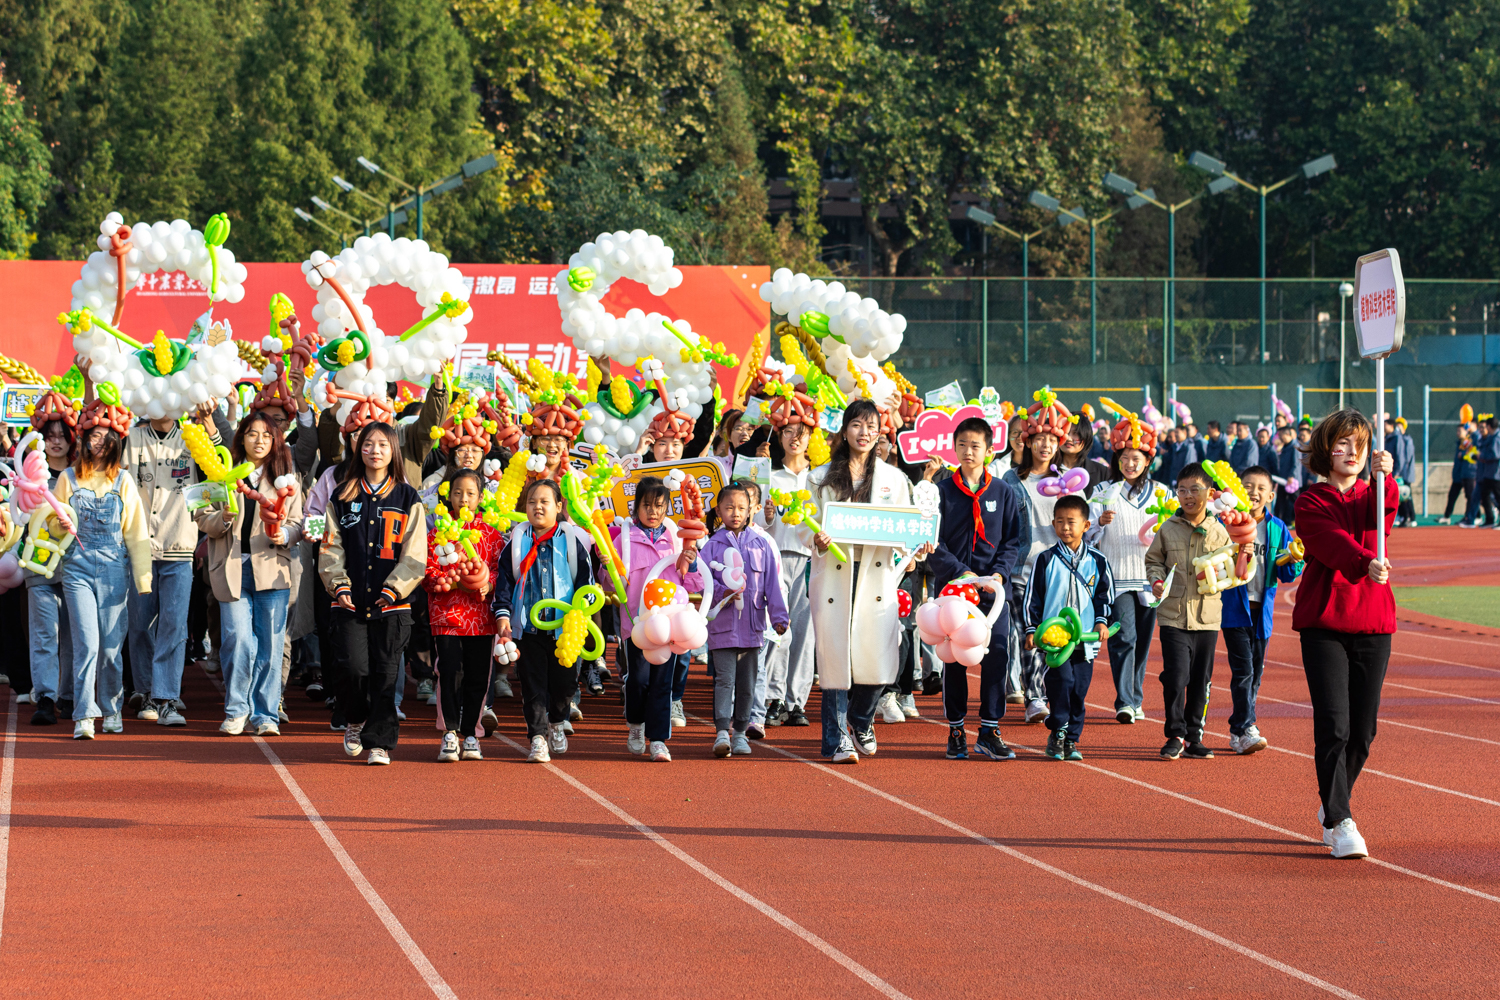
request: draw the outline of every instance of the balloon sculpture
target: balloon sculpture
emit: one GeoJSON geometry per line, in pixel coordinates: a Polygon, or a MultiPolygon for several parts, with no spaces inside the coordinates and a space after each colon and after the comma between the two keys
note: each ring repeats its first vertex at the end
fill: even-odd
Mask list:
{"type": "Polygon", "coordinates": [[[193,459],[203,471],[208,480],[223,487],[227,494],[226,507],[230,513],[238,513],[237,483],[252,471],[254,465],[247,461],[230,469],[231,457],[227,449],[221,446],[214,446],[203,427],[195,421],[184,420],[181,425],[183,438],[193,459]]]}
{"type": "Polygon", "coordinates": [[[1089,479],[1088,471],[1083,466],[1060,470],[1054,465],[1052,469],[1056,476],[1041,479],[1036,486],[1041,495],[1053,498],[1080,493],[1087,488],[1089,479]]]}
{"type": "MultiPolygon", "coordinates": [[[[462,508],[457,519],[450,514],[446,504],[439,503],[434,511],[434,530],[431,541],[440,576],[434,581],[434,588],[445,593],[457,585],[472,591],[481,591],[488,581],[488,572],[473,546],[479,531],[469,527],[473,514],[471,510],[462,508]]],[[[439,494],[446,497],[450,483],[442,483],[439,488],[439,494]]]]}
{"type": "Polygon", "coordinates": [[[1198,572],[1200,594],[1217,593],[1248,582],[1254,569],[1254,549],[1257,533],[1257,521],[1251,511],[1251,505],[1238,476],[1226,461],[1205,462],[1204,467],[1219,489],[1210,497],[1210,510],[1217,514],[1237,549],[1231,575],[1222,572],[1222,561],[1216,558],[1230,546],[1193,561],[1198,572]]]}
{"type": "Polygon", "coordinates": [[[1053,668],[1059,667],[1068,661],[1077,645],[1101,642],[1118,632],[1121,624],[1117,623],[1085,633],[1078,611],[1071,607],[1064,607],[1059,614],[1042,622],[1035,634],[1036,646],[1044,652],[1047,665],[1053,668]]]}
{"type": "MultiPolygon", "coordinates": [[[[793,492],[789,491],[772,491],[771,496],[778,509],[783,523],[793,527],[804,522],[816,533],[822,533],[824,528],[814,519],[818,509],[811,501],[811,493],[804,489],[793,492]]],[[[846,563],[851,562],[842,549],[835,543],[831,543],[828,550],[839,562],[846,563]]]]}
{"type": "Polygon", "coordinates": [[[938,658],[945,662],[956,662],[967,667],[977,666],[988,651],[993,626],[1006,603],[997,599],[987,617],[977,609],[978,594],[976,587],[968,580],[949,584],[938,598],[925,602],[917,609],[916,622],[921,639],[933,647],[938,658]]]}
{"type": "Polygon", "coordinates": [[[287,474],[276,478],[273,482],[273,490],[270,495],[249,486],[242,479],[235,482],[235,490],[257,504],[267,533],[274,535],[280,533],[280,525],[285,520],[287,503],[296,492],[298,480],[294,474],[287,474]]]}
{"type": "Polygon", "coordinates": [[[1302,539],[1294,537],[1286,550],[1277,557],[1275,561],[1277,566],[1285,566],[1292,563],[1304,561],[1305,555],[1305,547],[1302,539]]]}
{"type": "Polygon", "coordinates": [[[1149,546],[1155,534],[1166,520],[1170,519],[1180,506],[1176,498],[1168,498],[1166,492],[1163,488],[1158,487],[1155,491],[1155,502],[1144,509],[1146,513],[1156,515],[1156,520],[1143,523],[1138,533],[1138,539],[1143,546],[1149,546]]]}
{"type": "MultiPolygon", "coordinates": [[[[650,571],[631,631],[631,640],[640,650],[647,661],[654,664],[664,663],[672,656],[687,653],[707,642],[707,623],[702,613],[689,602],[686,588],[658,576],[673,559],[670,555],[661,559],[650,571]]],[[[703,606],[711,606],[713,597],[712,578],[704,572],[703,606]]]]}
{"type": "Polygon", "coordinates": [[[622,603],[626,600],[626,588],[621,576],[624,565],[608,534],[593,516],[598,499],[611,488],[613,478],[624,473],[618,466],[606,465],[596,461],[586,472],[587,480],[575,472],[570,471],[564,474],[559,484],[570,518],[575,525],[588,531],[595,544],[595,550],[603,561],[616,592],[615,599],[622,603]]]}
{"type": "Polygon", "coordinates": [[[553,599],[544,599],[531,606],[530,621],[536,628],[544,630],[562,630],[556,645],[555,654],[559,663],[566,667],[572,666],[580,657],[590,660],[597,659],[603,655],[605,644],[602,634],[591,617],[607,603],[602,590],[598,585],[590,584],[576,590],[571,604],[553,599]],[[543,620],[540,616],[544,610],[555,610],[563,612],[562,618],[554,621],[543,620]],[[586,651],[584,647],[585,638],[592,638],[595,644],[586,651]]]}
{"type": "Polygon", "coordinates": [[[0,544],[0,589],[9,589],[19,584],[21,568],[50,579],[61,563],[63,555],[76,537],[76,516],[71,506],[58,500],[48,487],[48,469],[43,454],[32,446],[41,442],[40,434],[32,430],[17,445],[13,455],[21,455],[18,473],[3,462],[0,467],[8,474],[3,481],[9,492],[3,527],[3,540],[0,544]],[[44,503],[51,508],[50,516],[38,517],[34,514],[44,503]],[[48,526],[53,520],[64,530],[56,538],[48,526]],[[14,547],[19,543],[19,554],[14,547]]]}
{"type": "Polygon", "coordinates": [[[711,568],[720,572],[725,586],[735,593],[735,606],[737,613],[743,610],[743,591],[747,584],[744,559],[738,550],[731,547],[723,553],[723,562],[714,561],[709,563],[711,568]]]}

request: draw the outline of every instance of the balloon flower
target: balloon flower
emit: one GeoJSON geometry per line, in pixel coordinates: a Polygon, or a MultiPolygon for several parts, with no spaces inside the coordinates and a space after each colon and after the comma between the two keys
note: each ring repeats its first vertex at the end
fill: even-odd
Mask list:
{"type": "Polygon", "coordinates": [[[603,607],[606,602],[602,589],[593,583],[575,591],[571,604],[553,599],[543,599],[532,606],[529,619],[536,628],[544,630],[561,630],[556,646],[555,654],[560,664],[568,668],[581,657],[592,661],[603,655],[605,644],[602,634],[592,620],[592,615],[603,607]],[[554,621],[541,620],[540,615],[545,610],[563,611],[562,617],[554,621]],[[592,638],[595,644],[586,651],[584,647],[585,638],[592,638]]]}
{"type": "Polygon", "coordinates": [[[968,667],[977,666],[987,653],[994,623],[1006,603],[997,599],[988,617],[961,593],[945,593],[936,599],[925,602],[917,609],[916,620],[921,640],[934,647],[935,654],[945,662],[956,662],[968,667]]]}
{"type": "Polygon", "coordinates": [[[1168,498],[1166,492],[1163,488],[1158,487],[1155,491],[1155,502],[1144,509],[1146,513],[1156,515],[1156,520],[1144,523],[1138,533],[1138,538],[1142,545],[1149,546],[1155,533],[1159,530],[1161,524],[1170,518],[1180,506],[1176,498],[1168,498]]]}
{"type": "Polygon", "coordinates": [[[735,598],[735,606],[737,613],[743,611],[743,591],[747,584],[744,559],[739,551],[731,547],[724,552],[724,562],[710,562],[711,568],[720,572],[725,586],[733,592],[737,592],[735,598]]]}
{"type": "Polygon", "coordinates": [[[1055,465],[1051,468],[1058,475],[1040,480],[1037,485],[1038,492],[1043,496],[1055,498],[1070,494],[1080,493],[1087,487],[1089,478],[1087,470],[1081,466],[1072,469],[1060,470],[1055,465]]]}
{"type": "Polygon", "coordinates": [[[1077,610],[1066,606],[1059,614],[1042,622],[1035,635],[1036,646],[1043,651],[1049,667],[1056,668],[1068,661],[1077,645],[1100,642],[1119,631],[1120,625],[1116,623],[1091,632],[1085,632],[1077,610]]]}
{"type": "Polygon", "coordinates": [[[238,513],[237,494],[237,483],[253,470],[253,464],[247,461],[231,468],[228,463],[232,460],[227,449],[221,446],[214,446],[203,427],[196,422],[183,419],[181,424],[183,437],[192,457],[203,471],[207,479],[225,488],[227,495],[227,508],[230,513],[238,513]]]}
{"type": "Polygon", "coordinates": [[[622,604],[626,599],[626,587],[621,577],[623,563],[608,534],[593,517],[598,498],[610,488],[613,476],[624,474],[617,466],[603,466],[598,463],[590,467],[587,483],[578,473],[570,471],[564,474],[559,484],[572,522],[589,532],[595,543],[595,550],[604,562],[615,590],[615,597],[622,604]]]}
{"type": "Polygon", "coordinates": [[[897,591],[898,611],[899,618],[907,618],[912,614],[913,606],[913,599],[911,593],[903,589],[897,591]]]}
{"type": "Polygon", "coordinates": [[[495,656],[499,664],[503,666],[519,662],[518,648],[513,640],[496,641],[495,650],[495,656]]]}
{"type": "MultiPolygon", "coordinates": [[[[631,639],[649,663],[660,664],[672,656],[689,652],[707,642],[707,624],[702,614],[688,602],[685,589],[671,581],[661,579],[656,575],[671,561],[669,556],[658,562],[642,592],[641,606],[631,631],[631,639]]],[[[706,578],[703,604],[710,605],[712,601],[712,581],[706,578]]]]}

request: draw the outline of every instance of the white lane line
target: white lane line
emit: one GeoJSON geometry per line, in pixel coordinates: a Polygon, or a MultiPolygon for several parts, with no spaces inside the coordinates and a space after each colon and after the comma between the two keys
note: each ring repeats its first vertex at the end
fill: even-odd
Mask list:
{"type": "MultiPolygon", "coordinates": [[[[1461,700],[1486,704],[1500,705],[1500,700],[1486,699],[1400,684],[1392,681],[1387,677],[1384,682],[1383,686],[1403,689],[1456,700],[1461,700]]],[[[1267,658],[1264,663],[1294,670],[1300,673],[1305,673],[1303,666],[1267,658]]]]}
{"type": "MultiPolygon", "coordinates": [[[[550,762],[546,768],[652,842],[729,894],[750,906],[815,948],[891,1000],[912,1000],[908,996],[825,940],[712,870],[631,815],[610,800],[550,762]]],[[[497,732],[496,737],[523,755],[529,749],[497,732]]]]}
{"type": "Polygon", "coordinates": [[[760,743],[775,752],[804,763],[946,828],[994,849],[1016,860],[1063,879],[1075,885],[1139,910],[1291,977],[1347,1000],[1361,1000],[1358,995],[1161,909],[1077,876],[969,829],[940,815],[892,794],[867,784],[836,768],[819,763],[777,746],[764,742],[760,743]]]}
{"type": "MultiPolygon", "coordinates": [[[[1480,646],[1493,650],[1495,646],[1495,642],[1485,642],[1442,635],[1435,632],[1428,632],[1405,630],[1400,630],[1394,635],[1414,639],[1437,639],[1442,641],[1455,642],[1480,646]]],[[[1479,670],[1500,673],[1500,669],[1469,664],[1456,664],[1479,670]]],[[[1275,611],[1273,615],[1291,620],[1293,614],[1289,612],[1275,611]]]]}
{"type": "Polygon", "coordinates": [[[1500,669],[1493,668],[1443,659],[1426,654],[1415,654],[1393,649],[1392,655],[1421,660],[1425,662],[1456,666],[1468,669],[1473,669],[1493,673],[1500,674],[1500,669]]]}
{"type": "Polygon", "coordinates": [[[8,849],[10,840],[11,812],[14,778],[14,755],[19,702],[11,692],[7,719],[3,757],[0,761],[0,942],[3,942],[3,933],[8,871],[8,849]]]}
{"type": "Polygon", "coordinates": [[[311,801],[264,738],[252,737],[337,861],[351,881],[433,993],[442,1000],[458,1000],[456,995],[374,888],[324,821],[311,801]]]}
{"type": "MultiPolygon", "coordinates": [[[[1382,716],[1378,721],[1380,726],[1392,726],[1414,730],[1430,734],[1484,743],[1491,745],[1500,746],[1500,741],[1475,737],[1443,730],[1438,730],[1397,721],[1382,716]]],[[[1275,698],[1262,692],[1257,694],[1257,701],[1264,701],[1296,707],[1310,712],[1313,707],[1309,704],[1275,698]]],[[[1232,696],[1231,689],[1217,684],[1214,689],[1232,696]]]]}

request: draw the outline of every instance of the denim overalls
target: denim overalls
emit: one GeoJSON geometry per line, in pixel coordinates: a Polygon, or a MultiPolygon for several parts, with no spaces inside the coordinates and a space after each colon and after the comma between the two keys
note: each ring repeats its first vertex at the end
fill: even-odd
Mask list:
{"type": "Polygon", "coordinates": [[[120,471],[107,494],[97,497],[93,491],[79,486],[73,469],[65,472],[74,490],[68,499],[77,516],[77,537],[61,567],[62,589],[71,628],[75,707],[74,721],[120,714],[123,695],[122,648],[127,631],[127,600],[131,562],[122,534],[123,499],[121,490],[126,472],[120,471]]]}

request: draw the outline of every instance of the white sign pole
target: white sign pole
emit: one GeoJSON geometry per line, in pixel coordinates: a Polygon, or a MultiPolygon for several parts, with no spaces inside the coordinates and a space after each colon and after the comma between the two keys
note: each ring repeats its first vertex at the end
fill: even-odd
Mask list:
{"type": "MultiPolygon", "coordinates": [[[[1375,359],[1375,382],[1376,402],[1373,433],[1379,436],[1383,448],[1385,374],[1384,359],[1400,349],[1403,340],[1405,305],[1404,283],[1398,251],[1389,248],[1357,258],[1354,288],[1355,326],[1362,358],[1375,359]]],[[[1376,470],[1372,477],[1376,498],[1377,558],[1383,562],[1386,558],[1384,474],[1376,470]]],[[[1377,450],[1372,440],[1371,453],[1377,450]]]]}

